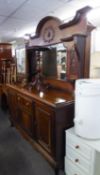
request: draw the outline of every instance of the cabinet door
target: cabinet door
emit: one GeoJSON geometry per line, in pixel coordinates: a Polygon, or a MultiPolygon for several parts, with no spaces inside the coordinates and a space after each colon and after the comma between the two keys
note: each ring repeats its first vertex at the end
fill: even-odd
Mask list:
{"type": "Polygon", "coordinates": [[[32,113],[30,113],[24,109],[20,107],[19,106],[17,114],[18,116],[18,123],[21,127],[23,129],[27,132],[28,135],[33,135],[33,118],[32,113]]]}
{"type": "Polygon", "coordinates": [[[49,153],[52,153],[53,144],[52,139],[53,141],[53,121],[54,113],[52,109],[48,106],[43,104],[37,103],[36,106],[36,122],[37,126],[36,124],[37,128],[36,126],[37,139],[38,143],[42,145],[49,153]]]}
{"type": "Polygon", "coordinates": [[[33,101],[29,98],[25,96],[24,97],[20,94],[17,94],[17,104],[18,108],[17,112],[18,120],[18,124],[28,133],[26,134],[33,135],[34,131],[33,133],[34,125],[33,127],[34,123],[34,105],[33,101]]]}

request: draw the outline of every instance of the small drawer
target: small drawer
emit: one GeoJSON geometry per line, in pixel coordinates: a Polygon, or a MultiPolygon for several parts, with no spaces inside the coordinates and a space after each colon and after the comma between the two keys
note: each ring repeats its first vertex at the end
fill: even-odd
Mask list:
{"type": "Polygon", "coordinates": [[[21,95],[17,95],[17,100],[19,105],[20,105],[24,108],[29,111],[32,111],[33,109],[33,105],[32,100],[26,97],[22,97],[21,95]]]}
{"type": "Polygon", "coordinates": [[[65,171],[66,175],[89,175],[91,174],[87,174],[84,172],[78,167],[73,164],[72,161],[70,161],[66,156],[65,158],[65,171]]]}
{"type": "Polygon", "coordinates": [[[31,101],[26,101],[24,105],[25,108],[29,111],[33,111],[33,106],[31,101]]]}
{"type": "Polygon", "coordinates": [[[92,162],[88,161],[74,151],[74,150],[67,146],[67,158],[72,161],[73,164],[78,167],[82,170],[84,170],[82,171],[88,174],[91,170],[91,163],[92,162]]]}
{"type": "Polygon", "coordinates": [[[17,100],[18,104],[23,105],[23,97],[22,96],[18,94],[17,96],[17,100]]]}
{"type": "Polygon", "coordinates": [[[92,148],[82,142],[82,140],[80,140],[80,138],[78,136],[72,135],[68,133],[66,133],[66,150],[68,145],[70,147],[74,149],[72,150],[76,150],[74,151],[80,154],[85,158],[89,160],[91,160],[92,154],[92,148]]]}

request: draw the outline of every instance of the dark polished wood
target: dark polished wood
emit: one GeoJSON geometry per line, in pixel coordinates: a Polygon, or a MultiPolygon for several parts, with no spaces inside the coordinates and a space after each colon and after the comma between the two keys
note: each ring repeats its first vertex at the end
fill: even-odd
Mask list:
{"type": "MultiPolygon", "coordinates": [[[[37,48],[41,50],[41,48],[63,42],[64,46],[66,47],[67,61],[68,62],[70,62],[72,53],[74,48],[75,55],[76,55],[73,59],[73,65],[71,64],[70,63],[68,68],[67,66],[67,71],[69,71],[66,75],[66,79],[71,80],[75,80],[78,78],[87,78],[89,77],[90,57],[90,50],[91,36],[91,32],[95,27],[87,21],[87,17],[86,16],[87,12],[91,10],[91,7],[87,6],[77,11],[75,17],[70,21],[66,23],[62,23],[60,20],[55,17],[48,16],[42,19],[37,26],[36,32],[36,36],[32,37],[26,47],[27,52],[29,52],[29,48],[30,49],[35,52],[36,47],[37,48]],[[51,36],[49,39],[49,33],[51,36]],[[74,72],[75,75],[74,76],[72,72],[74,72]],[[72,69],[73,66],[73,71],[72,69]],[[52,26],[52,30],[51,28],[52,26]],[[68,55],[69,53],[69,57],[68,55]],[[78,68],[78,72],[77,70],[78,68]]],[[[68,64],[67,62],[66,65],[68,64]]]]}
{"type": "Polygon", "coordinates": [[[37,140],[40,144],[45,149],[50,153],[52,154],[53,152],[53,144],[52,146],[53,142],[53,134],[52,136],[53,132],[52,130],[53,128],[53,121],[54,113],[53,109],[46,105],[41,103],[36,103],[36,126],[37,124],[36,130],[37,136],[37,140]]]}
{"type": "Polygon", "coordinates": [[[18,120],[17,120],[20,126],[25,130],[26,130],[27,133],[32,136],[34,134],[33,130],[34,118],[34,106],[32,100],[30,100],[30,98],[25,97],[24,98],[22,94],[17,94],[17,102],[18,106],[17,113],[18,111],[17,116],[18,120]]]}
{"type": "MultiPolygon", "coordinates": [[[[8,43],[0,43],[0,72],[1,74],[2,69],[1,71],[2,65],[2,61],[5,60],[11,60],[12,58],[12,53],[11,48],[12,50],[12,45],[8,43]]],[[[2,79],[1,81],[2,77],[0,77],[0,82],[2,82],[2,79]]],[[[0,76],[1,76],[2,75],[0,75],[0,76]]]]}
{"type": "Polygon", "coordinates": [[[7,86],[4,84],[0,84],[0,99],[1,103],[0,104],[3,111],[7,111],[8,110],[8,106],[7,95],[7,86]]]}
{"type": "Polygon", "coordinates": [[[65,143],[64,133],[65,129],[69,128],[69,127],[73,126],[74,110],[74,99],[73,94],[68,91],[63,91],[52,88],[49,89],[44,92],[39,92],[35,89],[34,88],[30,91],[19,86],[15,85],[9,85],[11,84],[7,85],[8,91],[8,96],[9,106],[11,114],[11,121],[16,125],[22,129],[27,135],[31,137],[36,144],[34,145],[39,145],[41,152],[52,165],[59,169],[64,167],[65,143]],[[51,162],[51,157],[53,161],[51,162]]]}
{"type": "Polygon", "coordinates": [[[85,14],[91,10],[92,8],[90,6],[86,6],[86,7],[81,8],[83,9],[77,10],[77,11],[75,16],[72,20],[67,23],[63,24],[59,26],[60,29],[64,29],[64,28],[72,26],[80,22],[82,18],[84,15],[85,14]]]}
{"type": "Polygon", "coordinates": [[[0,83],[3,84],[7,82],[11,82],[13,78],[14,81],[14,71],[11,70],[13,70],[12,67],[12,65],[14,69],[14,61],[12,57],[12,44],[8,43],[0,43],[0,83]]]}
{"type": "Polygon", "coordinates": [[[11,59],[12,57],[12,53],[11,48],[12,50],[12,45],[8,43],[0,43],[0,60],[3,59],[11,59]]]}
{"type": "Polygon", "coordinates": [[[17,105],[16,107],[17,103],[17,97],[15,92],[11,90],[9,90],[7,94],[7,98],[8,96],[7,100],[8,98],[9,109],[11,116],[10,120],[12,121],[13,124],[13,121],[17,121],[17,105]]]}

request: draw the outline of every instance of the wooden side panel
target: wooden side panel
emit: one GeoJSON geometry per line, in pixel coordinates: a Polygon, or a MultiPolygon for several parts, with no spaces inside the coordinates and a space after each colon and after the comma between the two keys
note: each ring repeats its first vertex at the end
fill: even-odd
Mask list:
{"type": "Polygon", "coordinates": [[[8,95],[7,93],[8,99],[8,103],[11,117],[11,119],[10,117],[11,121],[17,121],[17,102],[16,95],[15,91],[11,90],[8,90],[8,95]]]}

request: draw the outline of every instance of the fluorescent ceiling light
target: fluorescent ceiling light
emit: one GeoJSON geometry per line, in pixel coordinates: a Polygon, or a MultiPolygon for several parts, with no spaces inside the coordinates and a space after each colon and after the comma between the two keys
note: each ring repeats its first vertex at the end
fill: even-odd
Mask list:
{"type": "Polygon", "coordinates": [[[9,43],[14,44],[16,43],[16,40],[14,40],[9,43]]]}
{"type": "Polygon", "coordinates": [[[24,38],[25,36],[26,34],[26,36],[30,35],[31,37],[31,34],[35,33],[36,29],[36,26],[33,27],[33,26],[29,28],[24,28],[26,29],[22,30],[16,34],[16,37],[19,38],[24,38]]]}
{"type": "Polygon", "coordinates": [[[24,37],[25,40],[29,40],[31,35],[29,34],[25,34],[24,37]]]}

